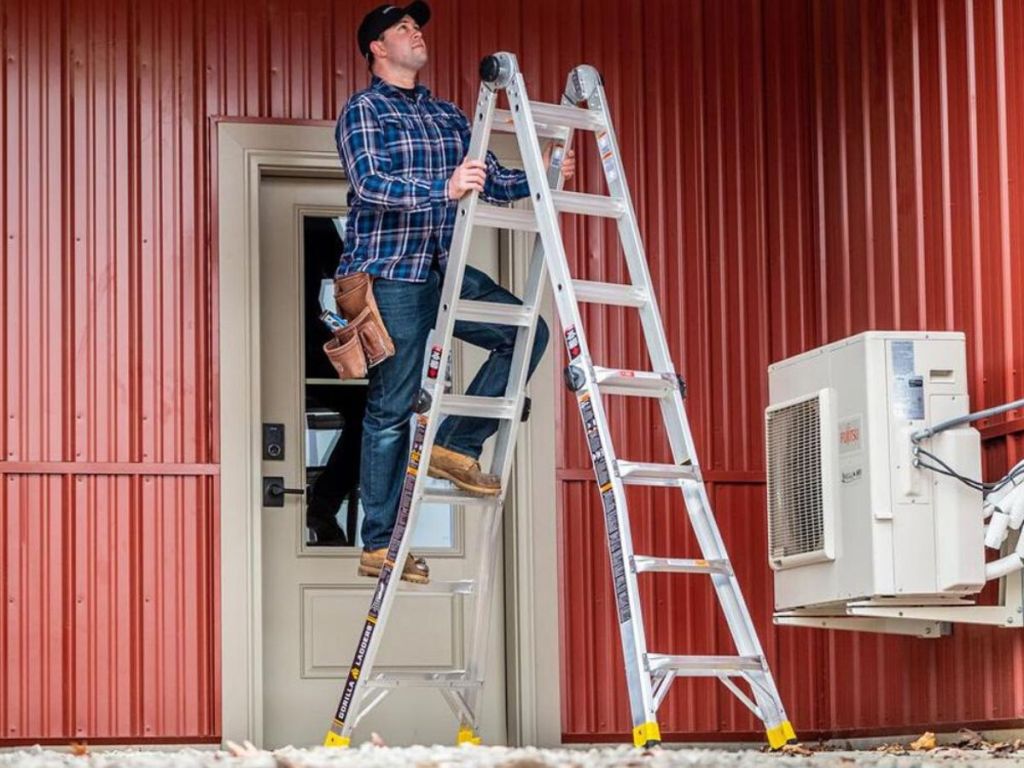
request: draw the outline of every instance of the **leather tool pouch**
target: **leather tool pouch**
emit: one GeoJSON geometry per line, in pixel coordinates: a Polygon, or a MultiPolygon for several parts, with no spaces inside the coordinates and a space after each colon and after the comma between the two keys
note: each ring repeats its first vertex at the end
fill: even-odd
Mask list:
{"type": "Polygon", "coordinates": [[[373,295],[371,277],[365,273],[358,272],[335,279],[335,298],[339,311],[348,322],[324,347],[325,352],[342,379],[366,377],[367,369],[378,364],[395,353],[393,342],[385,327],[373,295]]]}

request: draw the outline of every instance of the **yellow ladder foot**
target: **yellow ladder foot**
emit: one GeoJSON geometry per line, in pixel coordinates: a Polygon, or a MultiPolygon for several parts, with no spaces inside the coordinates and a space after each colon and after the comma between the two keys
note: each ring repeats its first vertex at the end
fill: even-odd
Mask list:
{"type": "Polygon", "coordinates": [[[796,735],[792,725],[789,721],[784,721],[776,726],[767,730],[767,736],[769,744],[772,749],[778,749],[788,743],[796,743],[796,735]]]}
{"type": "Polygon", "coordinates": [[[648,748],[659,745],[661,742],[660,730],[657,722],[651,721],[635,727],[633,730],[634,743],[637,748],[648,748]]]}
{"type": "Polygon", "coordinates": [[[344,748],[350,746],[350,737],[342,736],[332,731],[328,731],[323,742],[323,746],[335,748],[344,748]]]}

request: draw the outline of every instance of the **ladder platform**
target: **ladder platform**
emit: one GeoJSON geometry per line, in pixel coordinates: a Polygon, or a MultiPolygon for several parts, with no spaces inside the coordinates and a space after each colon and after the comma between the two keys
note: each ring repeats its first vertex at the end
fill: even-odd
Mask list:
{"type": "Polygon", "coordinates": [[[594,366],[596,382],[603,393],[633,396],[656,397],[663,397],[679,391],[679,380],[675,374],[625,370],[605,368],[594,366]]]}
{"type": "Polygon", "coordinates": [[[662,672],[674,672],[681,676],[740,676],[749,671],[763,671],[761,658],[754,656],[695,656],[648,653],[646,655],[651,673],[662,672]]]}
{"type": "Polygon", "coordinates": [[[538,225],[534,212],[530,210],[514,209],[485,203],[478,201],[472,221],[475,226],[531,232],[539,232],[538,225]]]}
{"type": "Polygon", "coordinates": [[[572,280],[572,285],[577,301],[591,303],[639,308],[645,306],[648,302],[647,294],[642,290],[634,286],[627,284],[597,282],[584,280],[572,280]]]}
{"type": "Polygon", "coordinates": [[[522,305],[460,299],[455,306],[456,319],[463,321],[498,324],[522,327],[529,327],[532,323],[533,309],[522,305]]]}
{"type": "Polygon", "coordinates": [[[551,193],[552,202],[558,212],[597,216],[617,219],[626,214],[626,207],[622,200],[607,196],[585,193],[559,191],[551,193]]]}
{"type": "Polygon", "coordinates": [[[692,465],[681,465],[634,462],[618,460],[617,465],[621,479],[627,484],[640,485],[667,486],[676,486],[683,482],[697,480],[697,475],[692,465]]]}
{"type": "Polygon", "coordinates": [[[424,490],[422,497],[422,503],[450,504],[489,507],[499,504],[500,496],[474,494],[454,487],[449,488],[441,487],[431,487],[424,490]]]}
{"type": "Polygon", "coordinates": [[[391,689],[409,687],[451,689],[473,689],[482,687],[482,681],[466,679],[464,670],[439,671],[421,670],[402,670],[404,671],[377,674],[366,682],[367,688],[387,688],[391,689]]]}
{"type": "Polygon", "coordinates": [[[405,581],[400,581],[401,594],[414,595],[466,595],[473,594],[476,590],[474,580],[437,581],[432,580],[426,584],[417,584],[405,581]]]}
{"type": "Polygon", "coordinates": [[[510,419],[519,418],[516,409],[516,400],[511,398],[471,396],[467,395],[442,395],[440,405],[440,409],[442,413],[472,417],[485,418],[510,419]]]}
{"type": "MultiPolygon", "coordinates": [[[[605,125],[600,113],[579,107],[531,101],[530,106],[531,115],[535,124],[541,124],[549,130],[560,128],[569,128],[596,131],[604,129],[605,125]]],[[[494,113],[493,130],[515,133],[513,113],[509,110],[497,109],[494,113]]]]}
{"type": "Polygon", "coordinates": [[[713,574],[718,573],[728,575],[732,575],[732,568],[728,560],[711,560],[667,558],[637,555],[633,558],[635,573],[652,572],[713,574]]]}

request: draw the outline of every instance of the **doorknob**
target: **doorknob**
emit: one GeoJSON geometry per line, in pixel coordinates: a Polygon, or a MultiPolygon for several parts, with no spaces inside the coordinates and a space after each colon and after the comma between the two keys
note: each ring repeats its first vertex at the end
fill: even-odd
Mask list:
{"type": "Polygon", "coordinates": [[[264,507],[284,507],[284,495],[305,495],[305,488],[291,488],[285,487],[283,477],[275,476],[263,477],[263,497],[262,502],[264,507]]]}

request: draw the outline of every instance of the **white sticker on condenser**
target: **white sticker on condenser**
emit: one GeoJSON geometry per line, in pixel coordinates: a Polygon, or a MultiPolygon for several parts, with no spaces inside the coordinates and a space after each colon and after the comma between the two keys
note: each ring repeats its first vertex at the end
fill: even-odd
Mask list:
{"type": "Polygon", "coordinates": [[[915,369],[914,360],[914,341],[903,340],[901,341],[892,341],[891,346],[892,368],[893,375],[898,376],[908,376],[913,374],[915,369]]]}
{"type": "Polygon", "coordinates": [[[893,381],[893,413],[897,418],[909,420],[924,420],[924,389],[922,376],[894,376],[893,381]]]}

